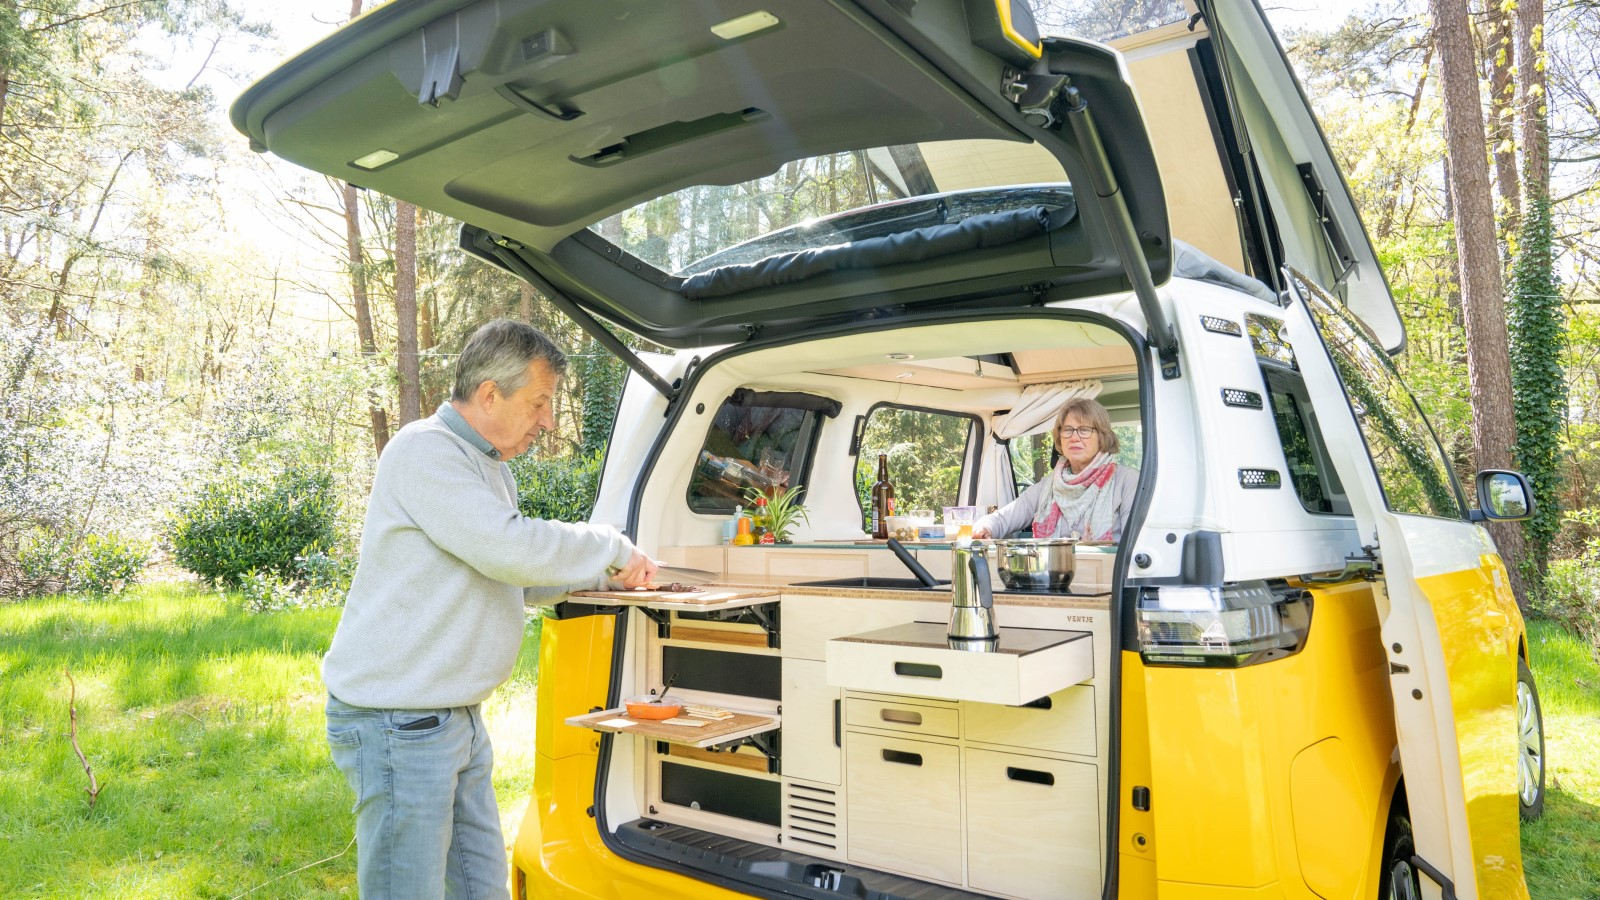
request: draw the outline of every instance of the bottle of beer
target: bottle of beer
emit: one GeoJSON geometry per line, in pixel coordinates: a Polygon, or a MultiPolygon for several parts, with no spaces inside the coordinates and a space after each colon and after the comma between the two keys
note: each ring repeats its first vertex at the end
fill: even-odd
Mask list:
{"type": "Polygon", "coordinates": [[[775,535],[772,530],[767,500],[765,497],[757,497],[754,508],[752,530],[756,544],[770,544],[775,543],[775,535]]]}
{"type": "Polygon", "coordinates": [[[886,518],[893,514],[894,496],[894,487],[889,478],[886,454],[879,454],[877,480],[871,487],[872,510],[872,538],[877,539],[885,539],[889,537],[886,518]]]}

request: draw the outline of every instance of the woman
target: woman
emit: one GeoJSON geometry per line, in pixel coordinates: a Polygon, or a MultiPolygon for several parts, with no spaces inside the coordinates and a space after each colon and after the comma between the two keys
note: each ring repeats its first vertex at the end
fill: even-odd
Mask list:
{"type": "Polygon", "coordinates": [[[977,520],[973,529],[973,538],[1003,537],[1031,523],[1034,538],[1075,537],[1087,542],[1118,541],[1131,509],[1139,475],[1138,469],[1117,463],[1113,457],[1120,447],[1104,406],[1089,398],[1069,401],[1057,416],[1054,433],[1056,448],[1061,457],[1053,471],[1006,506],[977,520]]]}

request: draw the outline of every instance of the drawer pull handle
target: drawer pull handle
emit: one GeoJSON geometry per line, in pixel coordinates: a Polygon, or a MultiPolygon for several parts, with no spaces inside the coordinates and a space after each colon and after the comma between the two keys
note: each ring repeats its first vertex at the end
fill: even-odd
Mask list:
{"type": "Polygon", "coordinates": [[[883,721],[914,726],[920,726],[923,722],[923,717],[921,713],[903,710],[883,709],[879,712],[883,721]]]}
{"type": "Polygon", "coordinates": [[[923,761],[922,754],[885,749],[881,753],[882,759],[886,762],[902,764],[921,767],[923,761]]]}
{"type": "Polygon", "coordinates": [[[919,663],[895,662],[894,667],[894,673],[899,676],[938,679],[942,679],[942,668],[936,665],[919,663]]]}
{"type": "Polygon", "coordinates": [[[1007,777],[1011,780],[1047,786],[1053,786],[1055,782],[1055,776],[1051,772],[1012,767],[1007,767],[1007,777]]]}

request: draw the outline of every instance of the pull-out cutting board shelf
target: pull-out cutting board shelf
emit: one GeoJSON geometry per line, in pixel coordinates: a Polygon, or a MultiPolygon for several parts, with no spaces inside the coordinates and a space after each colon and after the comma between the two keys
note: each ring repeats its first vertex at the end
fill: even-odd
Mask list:
{"type": "Polygon", "coordinates": [[[708,587],[696,592],[631,591],[574,591],[569,596],[591,601],[598,600],[610,604],[642,607],[652,609],[706,612],[716,610],[731,609],[777,602],[779,595],[777,590],[766,588],[730,588],[708,587]]]}
{"type": "Polygon", "coordinates": [[[828,685],[846,689],[1016,706],[1026,704],[1094,677],[1092,635],[1088,632],[1001,627],[998,641],[990,648],[948,641],[945,623],[916,622],[828,640],[825,653],[828,685]]]}
{"type": "Polygon", "coordinates": [[[627,716],[626,707],[570,717],[565,720],[567,724],[599,731],[639,735],[652,739],[701,748],[730,743],[778,729],[781,724],[781,716],[735,712],[732,718],[718,721],[707,720],[707,724],[699,727],[667,724],[659,720],[635,719],[627,716]]]}

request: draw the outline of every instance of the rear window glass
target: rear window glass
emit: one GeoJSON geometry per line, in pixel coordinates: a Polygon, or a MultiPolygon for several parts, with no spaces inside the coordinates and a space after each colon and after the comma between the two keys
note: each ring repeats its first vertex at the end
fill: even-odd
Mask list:
{"type": "Polygon", "coordinates": [[[897,514],[908,514],[914,510],[927,509],[942,517],[942,507],[956,505],[966,475],[965,462],[977,423],[976,418],[969,415],[891,406],[880,406],[869,412],[861,435],[856,470],[857,497],[863,511],[863,529],[870,530],[871,491],[880,454],[887,455],[890,479],[895,489],[895,509],[897,514]]]}
{"type": "Polygon", "coordinates": [[[1395,512],[1460,519],[1462,513],[1451,470],[1423,413],[1401,379],[1391,360],[1356,320],[1336,300],[1302,278],[1296,278],[1323,337],[1361,431],[1389,508],[1395,512]]]}
{"type": "Polygon", "coordinates": [[[747,494],[751,488],[765,492],[805,484],[821,421],[832,401],[806,394],[762,394],[741,389],[724,401],[709,429],[689,484],[688,505],[694,512],[731,514],[737,506],[748,505],[747,494]]]}
{"type": "Polygon", "coordinates": [[[958,140],[856,150],[794,160],[768,176],[732,185],[708,184],[680,189],[590,225],[590,231],[662,271],[685,276],[724,265],[750,263],[775,255],[956,222],[969,216],[1034,206],[1073,205],[1068,179],[1056,158],[1037,144],[992,140],[958,140]]]}
{"type": "Polygon", "coordinates": [[[1184,0],[1029,0],[1041,34],[1079,37],[1106,42],[1152,30],[1166,25],[1189,20],[1190,12],[1184,0]]]}
{"type": "Polygon", "coordinates": [[[1342,512],[1335,503],[1334,495],[1344,493],[1331,466],[1323,463],[1325,457],[1324,444],[1320,432],[1306,415],[1294,386],[1299,377],[1262,365],[1262,369],[1274,421],[1287,462],[1291,482],[1303,507],[1313,513],[1330,513],[1342,512]]]}

